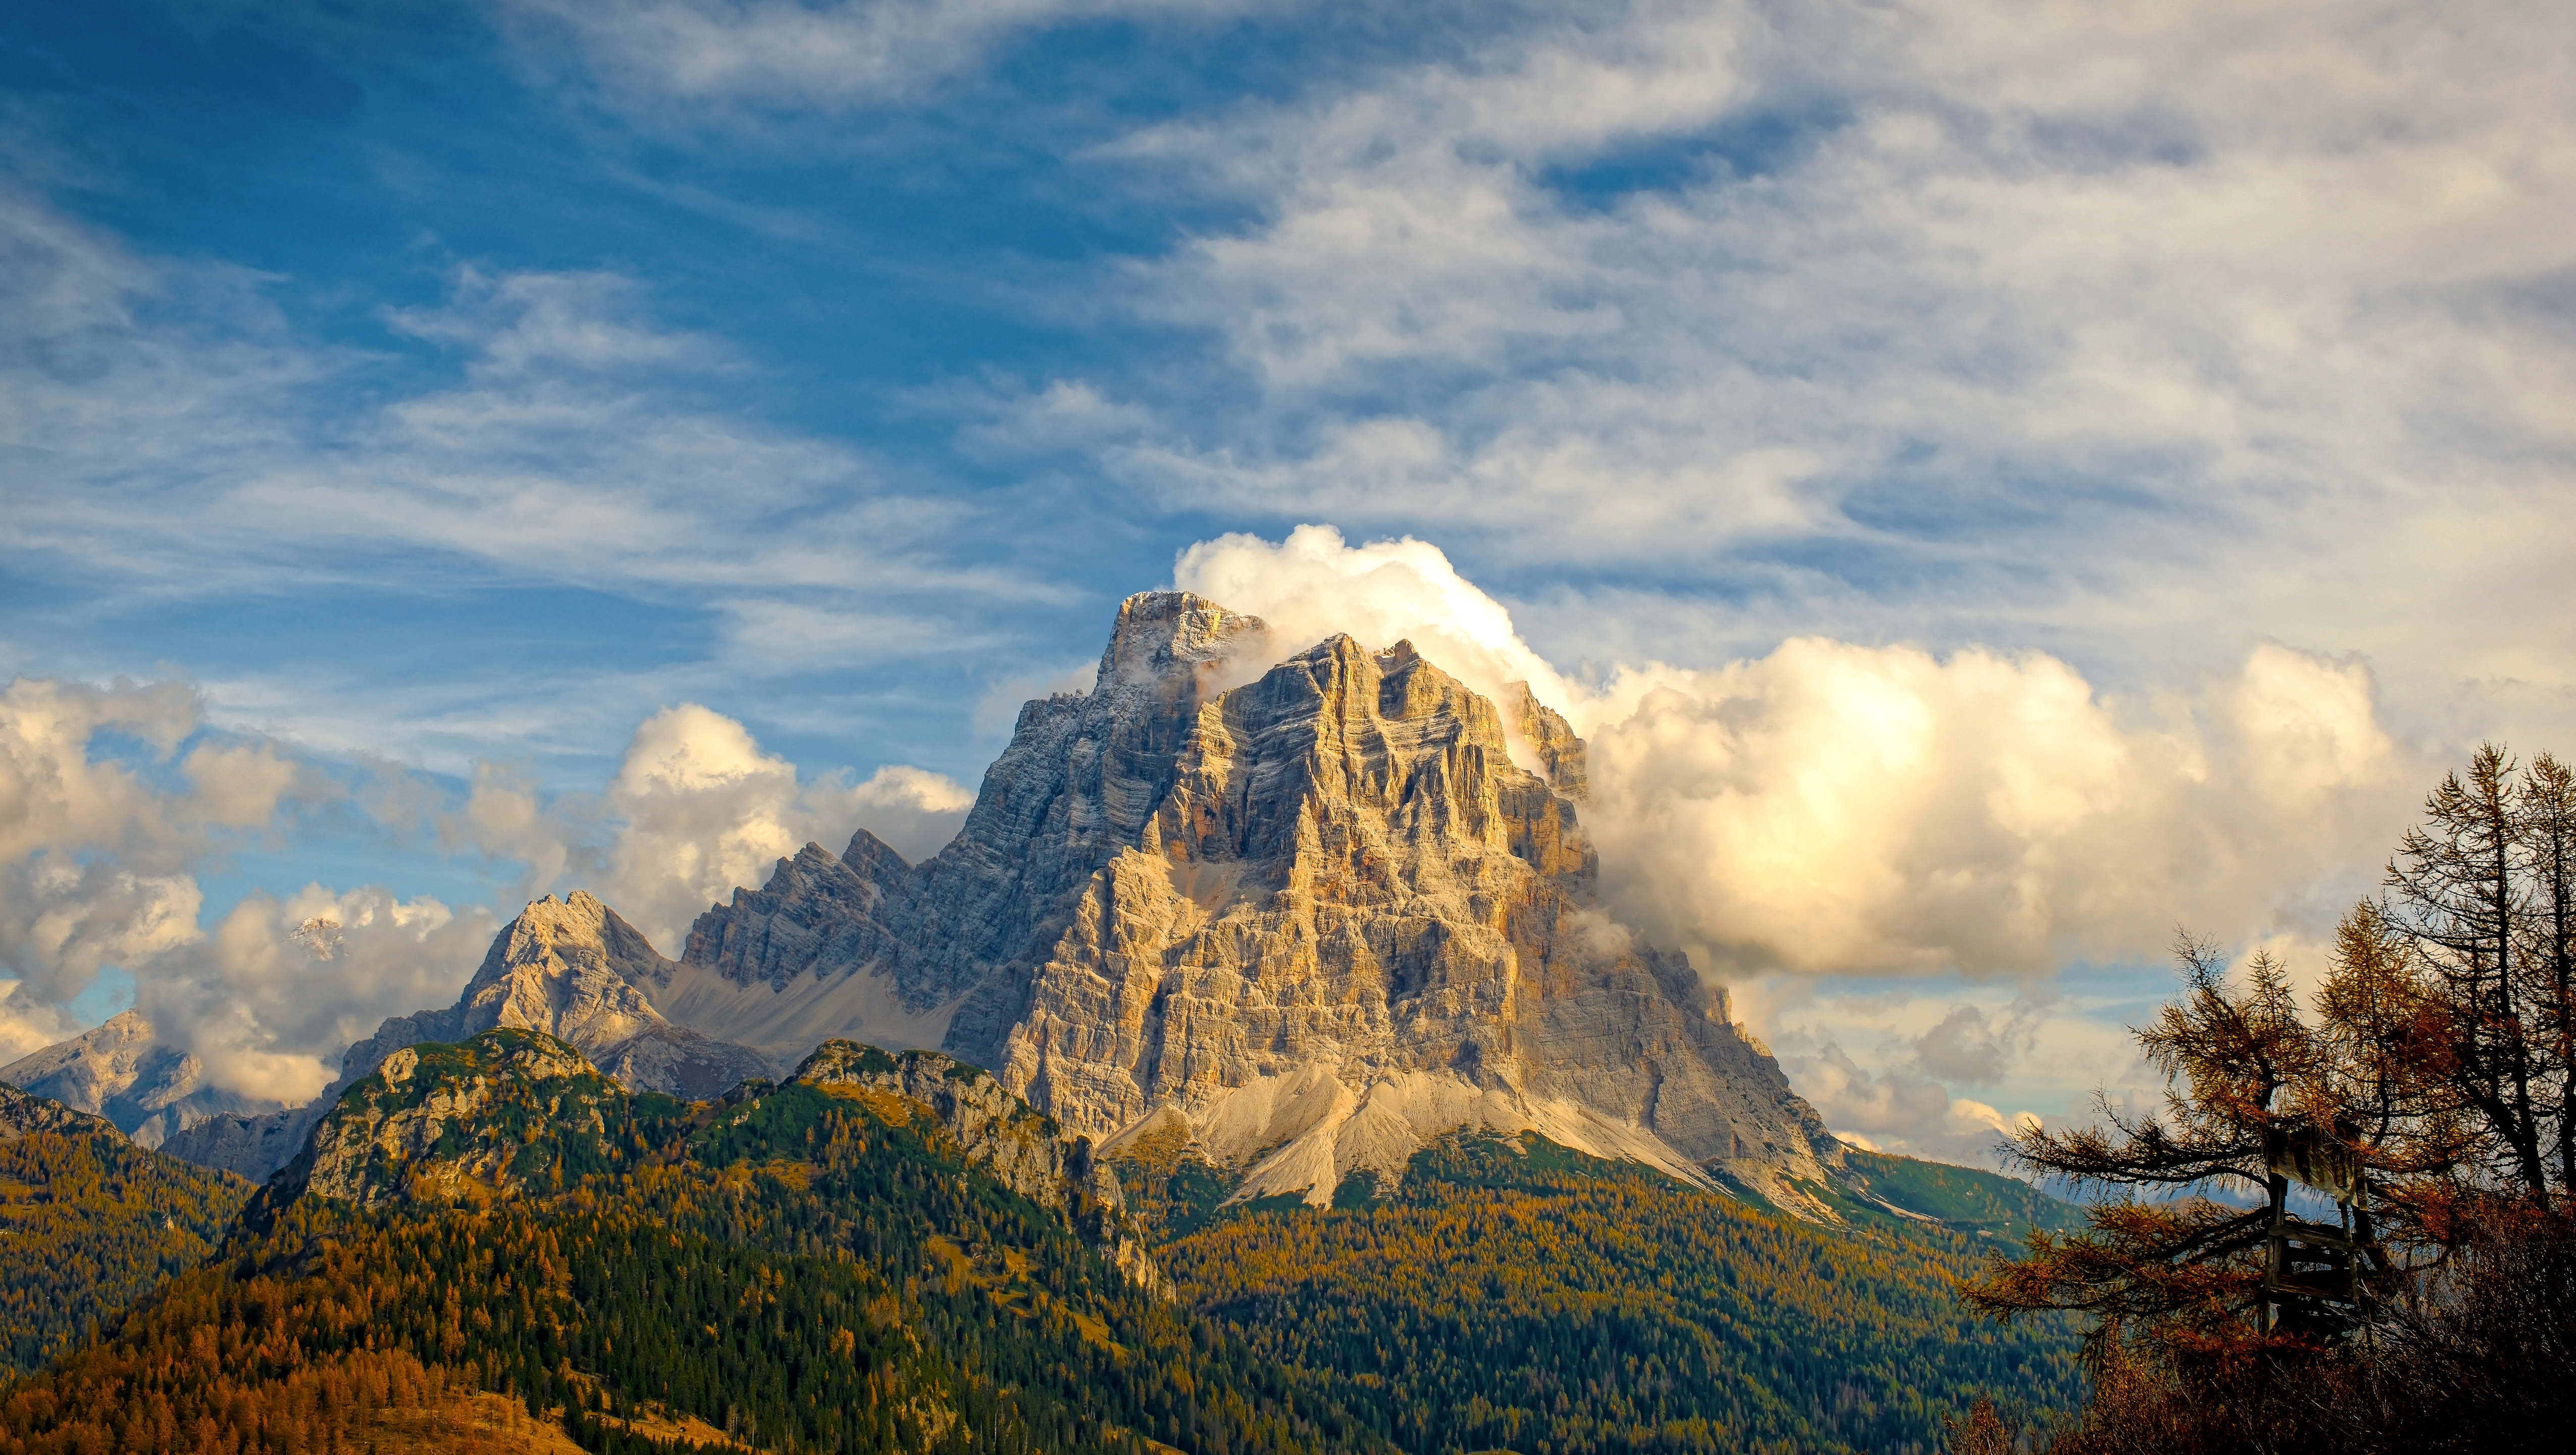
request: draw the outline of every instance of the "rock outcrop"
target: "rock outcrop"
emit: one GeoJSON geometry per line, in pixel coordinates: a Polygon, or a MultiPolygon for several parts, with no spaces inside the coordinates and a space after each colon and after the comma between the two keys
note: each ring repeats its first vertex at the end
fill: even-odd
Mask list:
{"type": "Polygon", "coordinates": [[[104,1118],[75,1110],[53,1099],[28,1093],[13,1086],[0,1085],[0,1143],[36,1133],[50,1133],[69,1136],[104,1136],[117,1141],[127,1140],[122,1132],[104,1118]]]}
{"type": "Polygon", "coordinates": [[[916,1107],[936,1121],[971,1162],[990,1171],[1003,1185],[1045,1207],[1065,1213],[1100,1253],[1132,1283],[1153,1292],[1164,1288],[1164,1278],[1124,1216],[1124,1198],[1117,1179],[1086,1137],[1067,1134],[1059,1123],[1008,1091],[993,1074],[943,1054],[915,1049],[898,1052],[836,1039],[818,1048],[797,1071],[791,1082],[860,1100],[880,1117],[902,1124],[916,1107]]]}
{"type": "Polygon", "coordinates": [[[335,1100],[299,1151],[244,1212],[259,1227],[303,1196],[316,1196],[369,1209],[401,1202],[479,1205],[535,1187],[553,1191],[566,1173],[603,1169],[623,1155],[611,1134],[611,1113],[622,1127],[627,1093],[606,1078],[574,1048],[552,1036],[498,1027],[454,1045],[430,1044],[399,1048],[335,1100]]]}
{"type": "Polygon", "coordinates": [[[654,950],[647,938],[588,892],[575,891],[560,901],[551,895],[532,903],[496,937],[482,965],[453,1006],[386,1020],[373,1036],[348,1048],[335,1082],[306,1107],[254,1116],[215,1116],[172,1138],[165,1150],[192,1161],[262,1180],[296,1154],[313,1126],[347,1090],[405,1046],[462,1041],[484,1030],[508,1028],[539,1032],[572,1045],[623,1085],[698,1100],[717,1096],[746,1079],[771,1075],[771,1064],[755,1052],[668,1021],[649,999],[649,991],[670,984],[677,966],[654,950]]]}
{"type": "Polygon", "coordinates": [[[107,1119],[138,1145],[151,1149],[213,1116],[262,1114],[279,1108],[280,1103],[245,1096],[205,1084],[203,1063],[193,1054],[162,1039],[149,1018],[130,1009],[84,1033],[38,1051],[0,1069],[0,1082],[107,1119]]]}
{"type": "MultiPolygon", "coordinates": [[[[992,1073],[933,1051],[892,1051],[836,1039],[818,1047],[790,1080],[838,1094],[861,1089],[925,1107],[973,1162],[990,1170],[1003,1184],[1045,1206],[1061,1210],[1084,1199],[1121,1211],[1124,1202],[1116,1179],[1094,1158],[1088,1138],[1067,1136],[1060,1124],[1009,1092],[992,1073]]],[[[883,1114],[885,1101],[870,1101],[883,1114]]]]}
{"type": "Polygon", "coordinates": [[[1582,741],[1523,687],[1498,708],[1401,643],[1377,653],[1341,636],[1272,664],[1264,624],[1185,593],[1148,593],[1125,602],[1092,691],[1028,703],[956,841],[914,868],[865,835],[840,862],[815,845],[698,921],[662,1009],[677,1020],[785,1056],[816,1035],[945,1048],[1109,1152],[1139,1136],[1183,1134],[1208,1161],[1243,1173],[1242,1196],[1289,1192],[1323,1202],[1344,1177],[1393,1175],[1426,1139],[1463,1126],[1539,1131],[1571,1147],[1748,1186],[1787,1207],[1820,1210],[1795,1184],[1823,1179],[1841,1149],[1679,954],[1639,944],[1597,906],[1595,857],[1578,823],[1586,776],[1582,741]]]}

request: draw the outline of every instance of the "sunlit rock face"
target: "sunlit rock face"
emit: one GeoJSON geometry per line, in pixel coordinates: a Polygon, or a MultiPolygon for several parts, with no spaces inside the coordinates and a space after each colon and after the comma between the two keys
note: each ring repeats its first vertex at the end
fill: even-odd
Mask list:
{"type": "Polygon", "coordinates": [[[1702,1179],[1725,1175],[1793,1209],[1841,1153],[1818,1119],[1677,954],[1642,944],[1598,908],[1595,856],[1580,827],[1584,744],[1523,688],[1498,708],[1401,642],[1379,653],[1341,636],[1283,657],[1263,623],[1186,593],[1147,593],[1124,603],[1092,690],[1027,703],[958,838],[917,867],[862,830],[840,856],[813,844],[697,920],[676,963],[588,893],[535,901],[504,933],[455,1006],[392,1020],[344,1059],[342,1081],[314,1108],[274,1120],[228,1118],[185,1139],[194,1153],[258,1176],[299,1145],[322,1107],[400,1047],[508,1027],[559,1036],[627,1086],[702,1098],[795,1063],[827,1039],[950,1053],[1110,1153],[1147,1137],[1241,1174],[1240,1195],[1296,1194],[1321,1203],[1350,1177],[1395,1175],[1428,1139],[1462,1127],[1538,1131],[1569,1146],[1702,1179]]]}
{"type": "Polygon", "coordinates": [[[561,901],[551,895],[531,903],[496,938],[473,979],[452,1006],[391,1018],[343,1054],[340,1075],[315,1103],[261,1116],[207,1117],[171,1139],[165,1150],[195,1162],[263,1179],[297,1153],[315,1124],[343,1093],[404,1047],[455,1042],[495,1028],[538,1032],[571,1044],[628,1089],[656,1091],[697,1099],[717,1096],[749,1077],[767,1076],[772,1068],[758,1053],[668,1021],[649,999],[654,990],[669,983],[677,966],[654,950],[645,937],[595,897],[577,890],[561,901]]]}
{"type": "Polygon", "coordinates": [[[1793,1207],[1839,1150],[1766,1053],[1729,1020],[1679,955],[1638,944],[1596,906],[1596,860],[1578,825],[1584,751],[1564,721],[1521,691],[1504,713],[1401,643],[1376,654],[1341,636],[1262,668],[1271,643],[1262,623],[1185,593],[1150,593],[1125,602],[1093,691],[1028,703],[957,841],[912,870],[865,836],[837,867],[815,847],[698,921],[664,1013],[779,1055],[779,1033],[941,1047],[982,1066],[1072,1130],[1109,1140],[1183,1129],[1209,1160],[1246,1172],[1245,1195],[1292,1192],[1321,1202],[1354,1173],[1391,1174],[1428,1138],[1458,1127],[1533,1128],[1583,1150],[1650,1161],[1689,1177],[1723,1171],[1793,1207]]]}
{"type": "Polygon", "coordinates": [[[207,1085],[204,1064],[195,1054],[164,1039],[142,1013],[128,1009],[86,1032],[0,1067],[0,1082],[108,1120],[139,1145],[154,1148],[211,1118],[251,1116],[281,1105],[207,1085]]]}

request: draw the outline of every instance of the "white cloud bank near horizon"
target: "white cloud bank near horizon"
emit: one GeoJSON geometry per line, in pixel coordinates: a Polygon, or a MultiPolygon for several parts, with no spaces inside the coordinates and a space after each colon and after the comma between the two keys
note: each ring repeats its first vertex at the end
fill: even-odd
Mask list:
{"type": "Polygon", "coordinates": [[[541,795],[490,765],[479,765],[461,802],[441,808],[430,782],[375,763],[376,780],[352,791],[326,761],[295,744],[210,731],[201,694],[180,683],[96,687],[20,677],[0,695],[0,1032],[0,1059],[12,1059],[82,1030],[67,1010],[109,968],[133,977],[134,1004],[163,1038],[200,1056],[207,1084],[256,1099],[301,1102],[335,1075],[339,1053],[386,1017],[450,1003],[516,905],[457,905],[376,885],[249,891],[208,927],[201,881],[243,838],[302,833],[296,810],[326,803],[358,810],[388,832],[431,827],[446,851],[516,864],[522,897],[589,887],[676,956],[690,921],[710,903],[764,882],[775,861],[818,839],[836,851],[862,826],[916,858],[951,837],[972,797],[945,776],[893,764],[858,782],[845,772],[808,777],[759,747],[741,723],[692,703],[664,709],[636,728],[616,777],[599,793],[541,795]],[[314,920],[332,927],[319,937],[302,932],[314,920]]]}
{"type": "MultiPolygon", "coordinates": [[[[1601,851],[1604,900],[1623,922],[1685,950],[1780,1047],[1785,1067],[1837,1129],[1886,1147],[1974,1161],[2014,1111],[1965,1094],[2009,1084],[2046,1025],[2046,987],[2065,963],[2152,958],[2180,921],[2233,941],[2300,933],[2381,855],[2428,770],[2382,730],[2367,668],[2265,643],[2233,672],[2138,702],[2107,701],[2064,663],[2042,655],[1791,640],[1762,658],[1696,670],[1636,662],[1574,680],[1517,635],[1510,610],[1418,539],[1350,545],[1331,527],[1306,526],[1277,541],[1229,534],[1179,553],[1174,583],[1265,619],[1273,630],[1244,675],[1339,631],[1378,649],[1402,638],[1488,696],[1525,680],[1591,743],[1586,827],[1601,851]],[[1831,1013],[1840,982],[1910,976],[2040,994],[1999,1009],[1917,995],[1897,1021],[1831,1013]],[[1843,1043],[1864,1023],[1876,1026],[1880,1072],[1864,1069],[1843,1043]]],[[[955,781],[909,767],[806,776],[728,716],[684,702],[638,725],[613,776],[597,793],[544,793],[487,763],[458,802],[426,809],[422,781],[403,777],[354,794],[291,744],[206,733],[198,695],[174,684],[96,689],[20,679],[0,702],[18,818],[8,849],[22,869],[0,889],[0,949],[18,975],[0,1031],[24,1049],[69,1031],[60,1009],[109,963],[136,975],[138,1006],[207,1061],[210,1081],[246,1094],[294,1101],[327,1081],[332,1056],[382,1017],[446,1001],[512,906],[456,906],[375,886],[251,894],[205,929],[195,873],[231,832],[284,832],[297,802],[359,802],[387,825],[431,825],[448,852],[519,865],[522,893],[590,887],[675,956],[691,919],[812,839],[834,849],[861,824],[916,860],[950,838],[973,798],[955,781]],[[327,958],[296,931],[315,917],[341,926],[327,958]]]]}

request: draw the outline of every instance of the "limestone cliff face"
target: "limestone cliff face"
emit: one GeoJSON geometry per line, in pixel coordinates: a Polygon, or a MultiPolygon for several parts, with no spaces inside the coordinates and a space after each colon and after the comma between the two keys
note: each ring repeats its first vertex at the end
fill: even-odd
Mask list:
{"type": "Polygon", "coordinates": [[[33,1133],[51,1133],[68,1136],[103,1136],[120,1143],[127,1138],[108,1120],[75,1110],[49,1098],[30,1094],[12,1086],[0,1085],[0,1142],[12,1141],[33,1133]]]}
{"type": "Polygon", "coordinates": [[[880,1113],[900,1122],[908,1115],[897,1102],[916,1104],[927,1110],[977,1164],[985,1167],[1007,1186],[1042,1205],[1062,1211],[1086,1199],[1117,1211],[1124,1205],[1116,1179],[1093,1161],[1088,1140],[1066,1137],[1060,1125],[1005,1089],[992,1073],[939,1053],[916,1050],[895,1053],[841,1039],[822,1044],[798,1069],[790,1080],[839,1094],[857,1091],[880,1093],[868,1101],[880,1113]]]}
{"type": "Polygon", "coordinates": [[[1148,1132],[1183,1135],[1213,1161],[1245,1172],[1245,1195],[1292,1191],[1322,1202],[1345,1176],[1394,1172],[1428,1138],[1464,1125],[1536,1130],[1586,1151],[1643,1159],[1692,1178],[1725,1173],[1792,1207],[1840,1150],[1765,1052],[1724,1016],[1680,956],[1637,944],[1596,906],[1596,861],[1579,825],[1583,743],[1522,688],[1500,709],[1401,644],[1377,654],[1339,637],[1260,669],[1271,647],[1263,624],[1184,593],[1150,593],[1125,603],[1092,692],[1028,703],[957,841],[914,869],[868,839],[839,865],[815,846],[699,921],[673,985],[691,998],[682,1020],[771,1049],[782,1032],[945,1047],[1077,1132],[1115,1145],[1148,1132]]]}
{"type": "Polygon", "coordinates": [[[1115,1174],[1095,1154],[1091,1139],[1074,1135],[1009,1091],[989,1072],[940,1053],[918,1050],[895,1053],[841,1039],[822,1044],[800,1067],[791,1081],[864,1101],[877,1115],[899,1123],[924,1112],[958,1143],[967,1160],[990,1171],[1001,1183],[1044,1207],[1067,1213],[1072,1226],[1133,1284],[1150,1292],[1164,1292],[1165,1281],[1124,1214],[1124,1198],[1115,1174]]]}
{"type": "Polygon", "coordinates": [[[1174,781],[1146,828],[1099,873],[1033,982],[1029,1010],[1008,1041],[1003,1079],[1074,1128],[1107,1135],[1176,1111],[1217,1159],[1251,1164],[1247,1192],[1301,1192],[1319,1200],[1354,1172],[1394,1175],[1426,1138],[1460,1125],[1535,1128],[1571,1145],[1688,1170],[1709,1163],[1788,1201],[1784,1178],[1819,1178],[1835,1147],[1770,1059],[1713,1009],[1681,957],[1638,945],[1595,906],[1596,862],[1565,790],[1581,784],[1581,747],[1556,715],[1526,698],[1515,706],[1547,777],[1516,767],[1498,710],[1401,643],[1376,655],[1339,636],[1198,708],[1174,781]]]}
{"type": "MultiPolygon", "coordinates": [[[[876,983],[879,1001],[862,1007],[845,995],[816,1011],[899,1044],[937,1044],[978,1065],[998,1065],[1012,1029],[1026,1012],[1030,967],[1041,961],[1098,870],[1137,840],[1168,790],[1197,709],[1244,650],[1263,640],[1261,623],[1183,593],[1154,593],[1125,602],[1092,691],[1031,701],[1022,708],[1011,743],[987,771],[976,804],[956,839],[916,868],[862,830],[838,863],[817,845],[783,862],[763,891],[737,891],[732,905],[714,907],[693,926],[685,959],[737,987],[765,985],[790,999],[820,999],[853,970],[876,983]]],[[[721,991],[691,997],[691,1012],[726,1036],[742,1014],[721,991]]],[[[758,1037],[781,1019],[751,1017],[740,1038],[778,1050],[758,1037]]]]}

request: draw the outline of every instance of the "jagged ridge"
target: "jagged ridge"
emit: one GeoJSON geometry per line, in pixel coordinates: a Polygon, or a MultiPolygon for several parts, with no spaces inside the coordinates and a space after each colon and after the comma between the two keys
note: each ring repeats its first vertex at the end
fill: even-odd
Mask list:
{"type": "Polygon", "coordinates": [[[1004,1085],[1107,1147],[1178,1127],[1210,1161],[1246,1172],[1245,1195],[1294,1190],[1319,1203],[1354,1172],[1393,1176],[1426,1137],[1459,1126],[1538,1129],[1566,1144],[1699,1178],[1712,1168],[1780,1203],[1830,1217],[1798,1184],[1823,1178],[1841,1151],[1764,1050],[1737,1028],[1679,955],[1636,944],[1597,908],[1597,864],[1578,824],[1584,749],[1563,719],[1517,687],[1512,719],[1402,644],[1377,654],[1342,636],[1275,662],[1266,626],[1200,598],[1167,591],[1124,602],[1093,690],[1028,703],[956,841],[914,868],[862,833],[841,862],[814,845],[699,919],[673,983],[673,1015],[778,1053],[817,1031],[943,1049],[999,1071],[1004,1085]]]}

